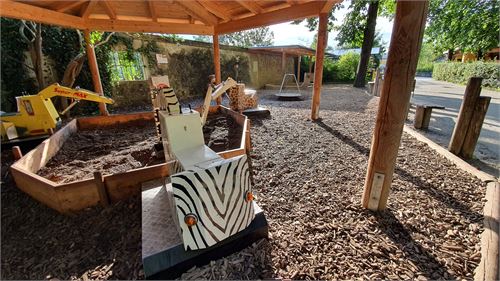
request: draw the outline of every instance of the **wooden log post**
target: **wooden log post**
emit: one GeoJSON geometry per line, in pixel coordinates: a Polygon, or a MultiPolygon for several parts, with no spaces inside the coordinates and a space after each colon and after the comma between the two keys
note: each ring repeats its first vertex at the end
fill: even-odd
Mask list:
{"type": "MultiPolygon", "coordinates": [[[[86,42],[86,51],[88,59],[89,68],[91,73],[94,87],[94,91],[100,95],[104,95],[99,70],[95,53],[94,45],[91,43],[90,30],[84,30],[84,38],[86,42]]],[[[109,114],[106,107],[106,103],[99,103],[99,108],[100,114],[104,116],[108,116],[109,114]]]]}
{"type": "Polygon", "coordinates": [[[479,97],[477,101],[475,106],[474,113],[471,120],[460,152],[460,156],[464,158],[468,159],[472,158],[482,127],[485,117],[492,97],[479,97]]]}
{"type": "Polygon", "coordinates": [[[473,116],[476,104],[481,91],[482,78],[476,77],[471,77],[468,82],[457,120],[448,148],[449,151],[456,155],[458,155],[460,152],[464,143],[468,128],[473,116]]]}
{"type": "Polygon", "coordinates": [[[362,201],[363,207],[374,211],[384,210],[386,206],[395,167],[396,160],[410,99],[411,87],[415,76],[417,63],[426,21],[428,5],[428,1],[398,1],[396,11],[385,75],[376,122],[373,135],[362,201]]]}
{"type": "Polygon", "coordinates": [[[311,119],[315,120],[319,119],[319,115],[320,99],[322,83],[323,73],[323,66],[326,44],[327,46],[327,37],[328,13],[320,13],[319,18],[318,37],[316,51],[316,61],[315,66],[313,91],[312,106],[311,119]]]}
{"type": "MultiPolygon", "coordinates": [[[[221,76],[220,55],[220,51],[219,38],[218,34],[214,34],[213,37],[213,46],[214,66],[216,84],[218,84],[222,82],[221,76]]],[[[222,96],[216,99],[217,106],[218,104],[219,106],[222,102],[222,96]]]]}
{"type": "Polygon", "coordinates": [[[22,158],[23,156],[22,152],[19,146],[13,146],[12,148],[12,152],[13,156],[16,161],[22,158]]]}

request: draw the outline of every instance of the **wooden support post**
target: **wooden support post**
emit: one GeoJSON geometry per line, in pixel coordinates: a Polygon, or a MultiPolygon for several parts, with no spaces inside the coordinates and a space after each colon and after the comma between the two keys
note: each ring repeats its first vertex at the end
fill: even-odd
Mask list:
{"type": "Polygon", "coordinates": [[[318,37],[316,51],[316,60],[315,67],[312,104],[311,120],[317,120],[319,117],[320,95],[321,93],[323,70],[323,65],[325,50],[327,43],[327,35],[328,13],[320,13],[319,18],[318,37]]]}
{"type": "Polygon", "coordinates": [[[301,71],[300,67],[301,69],[301,56],[298,56],[298,60],[297,73],[297,81],[300,85],[301,74],[300,69],[301,71]]]}
{"type": "Polygon", "coordinates": [[[410,98],[411,88],[415,75],[418,58],[424,31],[428,5],[428,1],[398,1],[385,74],[376,122],[373,135],[362,201],[363,207],[375,211],[384,210],[386,206],[394,171],[396,159],[399,147],[410,98]]]}
{"type": "MultiPolygon", "coordinates": [[[[214,67],[216,81],[216,85],[217,84],[221,83],[221,74],[220,57],[220,53],[219,38],[218,34],[214,34],[213,37],[213,47],[214,67]]],[[[217,105],[220,105],[222,102],[222,97],[218,97],[216,100],[217,105]]]]}
{"type": "Polygon", "coordinates": [[[285,73],[286,75],[286,54],[283,50],[281,60],[282,64],[281,68],[283,76],[285,73]]]}
{"type": "Polygon", "coordinates": [[[448,148],[449,151],[456,155],[458,155],[461,151],[470,122],[474,113],[475,106],[480,95],[481,89],[482,78],[476,77],[471,77],[468,82],[457,120],[448,148]]]}
{"type": "Polygon", "coordinates": [[[310,56],[309,57],[309,69],[308,73],[310,73],[311,75],[312,71],[312,64],[313,66],[312,58],[314,57],[310,56]]]}
{"type": "Polygon", "coordinates": [[[15,160],[18,160],[22,158],[23,156],[19,146],[13,146],[12,149],[12,153],[15,160]]]}
{"type": "Polygon", "coordinates": [[[380,89],[381,87],[380,82],[381,84],[381,72],[380,68],[377,68],[375,76],[374,89],[373,87],[372,94],[374,96],[379,96],[380,89]]]}
{"type": "MultiPolygon", "coordinates": [[[[90,30],[84,30],[84,38],[86,42],[86,49],[88,60],[89,67],[91,74],[95,92],[103,96],[103,90],[99,72],[99,70],[95,53],[94,45],[92,45],[90,37],[90,30]]],[[[99,108],[100,114],[104,116],[108,116],[109,114],[106,107],[106,103],[99,103],[99,108]]]]}
{"type": "Polygon", "coordinates": [[[479,97],[475,106],[474,113],[471,120],[460,152],[460,156],[468,159],[472,158],[482,127],[491,99],[491,97],[479,97]]]}
{"type": "Polygon", "coordinates": [[[101,172],[96,171],[95,173],[94,171],[94,178],[97,189],[99,196],[100,202],[103,207],[106,207],[110,205],[109,199],[105,186],[104,180],[102,175],[101,172]]]}

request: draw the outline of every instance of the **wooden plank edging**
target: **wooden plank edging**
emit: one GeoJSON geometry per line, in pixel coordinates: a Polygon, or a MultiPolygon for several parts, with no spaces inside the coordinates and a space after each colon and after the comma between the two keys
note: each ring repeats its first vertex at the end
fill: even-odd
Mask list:
{"type": "Polygon", "coordinates": [[[475,270],[474,280],[478,281],[495,280],[499,280],[500,276],[499,241],[500,225],[500,184],[496,178],[484,172],[479,170],[438,144],[406,125],[404,125],[404,131],[418,140],[425,143],[431,148],[453,163],[459,168],[471,174],[487,184],[487,188],[485,197],[487,200],[483,209],[484,223],[484,230],[481,236],[481,262],[475,270]]]}
{"type": "Polygon", "coordinates": [[[478,281],[489,280],[499,280],[500,278],[499,242],[500,242],[499,238],[500,208],[500,186],[499,182],[491,182],[487,184],[486,196],[487,200],[484,209],[484,230],[481,236],[481,262],[475,270],[474,280],[478,281]]]}
{"type": "Polygon", "coordinates": [[[404,125],[404,131],[418,140],[427,144],[431,148],[453,163],[459,168],[469,173],[484,182],[496,182],[497,180],[495,177],[482,171],[471,165],[459,157],[455,155],[449,151],[445,148],[438,144],[406,125],[404,125]]]}

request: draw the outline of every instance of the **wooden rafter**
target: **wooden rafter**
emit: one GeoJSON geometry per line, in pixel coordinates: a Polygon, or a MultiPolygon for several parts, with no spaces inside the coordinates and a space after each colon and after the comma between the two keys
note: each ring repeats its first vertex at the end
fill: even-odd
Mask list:
{"type": "Polygon", "coordinates": [[[89,18],[90,14],[95,6],[98,4],[97,0],[91,0],[83,6],[80,12],[80,16],[85,19],[89,18]]]}
{"type": "Polygon", "coordinates": [[[263,8],[259,6],[256,2],[250,1],[246,1],[240,0],[242,1],[237,1],[239,4],[254,14],[258,14],[263,12],[263,8]]]}
{"type": "Polygon", "coordinates": [[[27,4],[23,3],[6,0],[2,0],[0,3],[0,16],[5,17],[28,20],[48,24],[53,24],[65,27],[69,27],[73,28],[84,29],[85,27],[84,21],[78,17],[62,13],[57,12],[49,9],[42,8],[27,4]]]}
{"type": "Polygon", "coordinates": [[[126,32],[157,32],[162,33],[183,34],[212,35],[214,31],[214,27],[200,24],[176,23],[157,22],[145,21],[133,21],[132,25],[131,22],[126,20],[116,20],[112,21],[103,19],[87,19],[87,28],[91,30],[126,32]]]}
{"type": "Polygon", "coordinates": [[[185,1],[180,0],[175,2],[180,5],[182,7],[192,16],[199,19],[206,24],[214,26],[218,23],[218,18],[211,13],[207,11],[204,7],[197,2],[191,1],[185,1]]]}
{"type": "Polygon", "coordinates": [[[332,0],[328,0],[325,4],[321,10],[321,13],[329,13],[335,4],[339,2],[338,1],[332,0]]]}
{"type": "Polygon", "coordinates": [[[155,6],[154,2],[156,1],[148,0],[148,5],[150,14],[153,21],[156,22],[158,21],[158,19],[155,6]]]}
{"type": "Polygon", "coordinates": [[[117,19],[117,16],[115,10],[113,6],[112,1],[100,1],[100,2],[104,7],[107,14],[110,18],[110,19],[115,20],[117,19]]]}
{"type": "Polygon", "coordinates": [[[66,11],[79,6],[86,2],[88,0],[78,0],[80,1],[66,2],[57,2],[56,5],[52,6],[50,6],[50,9],[61,13],[66,12],[66,11]]]}
{"type": "Polygon", "coordinates": [[[248,17],[237,20],[233,20],[229,22],[220,24],[215,27],[215,31],[220,34],[228,33],[257,27],[274,24],[300,19],[317,16],[324,5],[324,1],[313,1],[305,4],[292,6],[291,7],[278,10],[272,12],[264,13],[248,17]]]}
{"type": "Polygon", "coordinates": [[[227,21],[231,20],[231,16],[219,6],[215,3],[210,1],[199,1],[200,4],[204,7],[210,12],[225,21],[227,21]]]}
{"type": "Polygon", "coordinates": [[[276,5],[275,5],[268,7],[267,6],[264,10],[263,8],[263,12],[269,12],[279,10],[285,8],[287,8],[291,6],[289,3],[281,3],[276,5]]]}

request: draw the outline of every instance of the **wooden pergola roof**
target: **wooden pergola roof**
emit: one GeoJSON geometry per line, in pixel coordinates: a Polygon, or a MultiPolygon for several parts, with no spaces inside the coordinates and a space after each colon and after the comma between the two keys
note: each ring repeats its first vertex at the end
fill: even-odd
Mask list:
{"type": "Polygon", "coordinates": [[[0,16],[27,20],[79,29],[127,32],[150,32],[184,34],[201,34],[205,35],[222,34],[294,20],[317,16],[321,13],[328,13],[333,6],[342,0],[313,1],[309,0],[295,0],[237,1],[225,0],[221,1],[203,0],[173,0],[168,1],[152,0],[119,0],[113,1],[91,0],[60,1],[24,0],[16,1],[8,0],[0,0],[0,16]]]}

